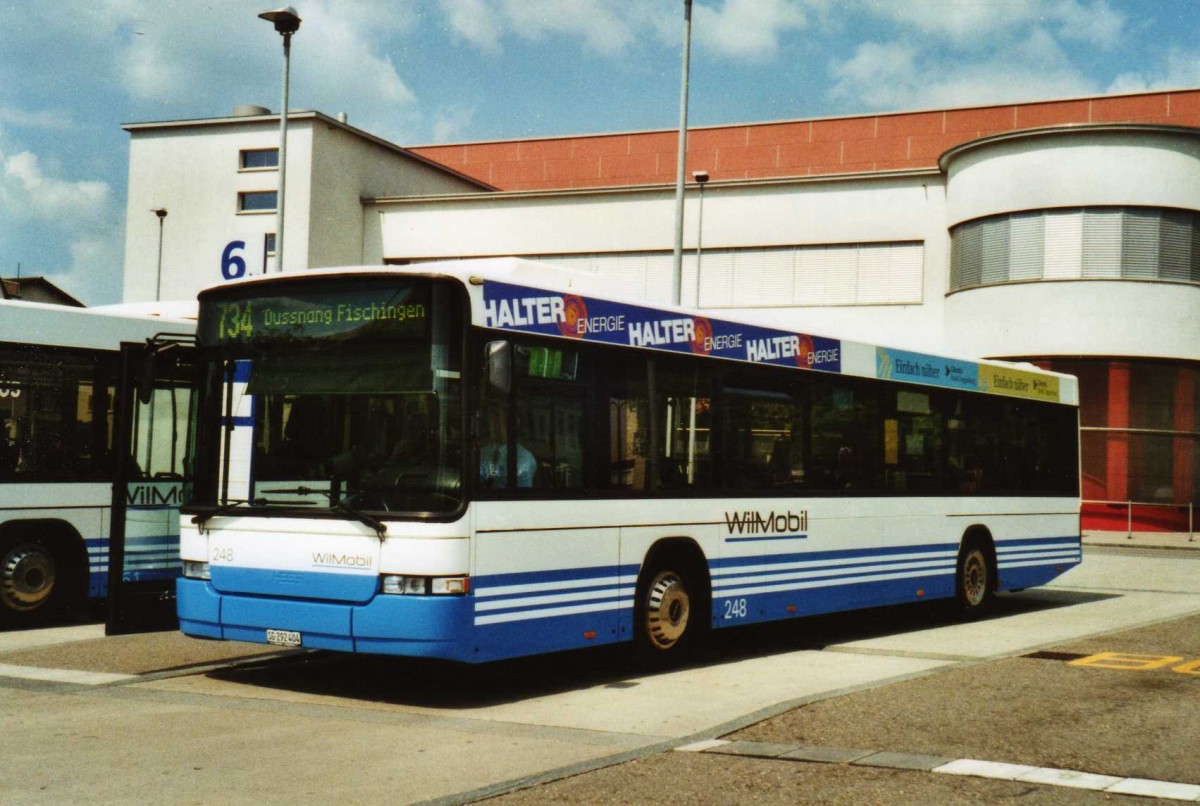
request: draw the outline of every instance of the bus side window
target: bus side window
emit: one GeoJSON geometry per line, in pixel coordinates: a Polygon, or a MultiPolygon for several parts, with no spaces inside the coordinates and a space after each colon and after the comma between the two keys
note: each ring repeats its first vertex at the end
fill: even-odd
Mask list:
{"type": "Polygon", "coordinates": [[[622,366],[614,362],[605,366],[601,376],[607,384],[608,454],[608,476],[605,480],[609,489],[620,490],[648,490],[648,471],[650,407],[646,383],[646,360],[639,355],[622,366]]]}
{"type": "Polygon", "coordinates": [[[554,346],[517,344],[515,352],[516,401],[517,486],[564,490],[578,490],[584,487],[584,458],[586,442],[585,390],[581,382],[579,353],[575,350],[554,346]]]}
{"type": "Polygon", "coordinates": [[[724,390],[725,469],[730,488],[739,491],[763,491],[804,486],[806,478],[803,452],[803,407],[792,391],[741,388],[735,376],[724,390]]]}
{"type": "Polygon", "coordinates": [[[947,428],[944,396],[929,389],[896,388],[887,390],[884,396],[886,403],[883,422],[885,478],[887,489],[899,492],[940,492],[947,487],[947,475],[963,475],[961,470],[947,470],[946,463],[947,428]]]}
{"type": "Polygon", "coordinates": [[[875,390],[864,385],[830,380],[822,378],[813,382],[811,402],[811,488],[832,491],[859,491],[880,489],[883,483],[879,471],[880,421],[875,390]]]}
{"type": "Polygon", "coordinates": [[[511,381],[511,344],[507,342],[493,342],[486,345],[485,370],[480,386],[479,455],[479,486],[483,489],[495,490],[509,488],[508,477],[509,416],[511,381]]]}

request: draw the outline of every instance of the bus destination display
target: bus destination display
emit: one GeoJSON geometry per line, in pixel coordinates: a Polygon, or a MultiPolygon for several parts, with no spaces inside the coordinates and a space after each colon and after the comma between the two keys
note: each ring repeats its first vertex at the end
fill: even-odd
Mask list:
{"type": "Polygon", "coordinates": [[[301,340],[354,339],[391,340],[421,336],[426,332],[429,313],[429,288],[427,284],[406,284],[401,287],[324,290],[319,287],[305,287],[302,293],[259,297],[252,300],[218,299],[201,306],[199,336],[201,343],[222,345],[301,340]]]}

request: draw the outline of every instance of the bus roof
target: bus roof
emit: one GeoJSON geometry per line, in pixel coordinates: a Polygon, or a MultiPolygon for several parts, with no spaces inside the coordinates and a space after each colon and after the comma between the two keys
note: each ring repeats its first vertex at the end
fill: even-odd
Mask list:
{"type": "Polygon", "coordinates": [[[195,332],[195,321],[161,316],[137,315],[102,309],[77,308],[44,303],[12,300],[0,300],[0,342],[28,345],[39,345],[86,349],[117,350],[121,342],[142,342],[157,334],[172,334],[189,335],[195,332]]]}
{"type": "Polygon", "coordinates": [[[294,279],[388,273],[400,276],[433,276],[458,279],[472,298],[472,324],[482,327],[594,342],[703,355],[758,364],[766,364],[1073,405],[1078,405],[1078,385],[1075,377],[1043,370],[1032,364],[931,354],[785,329],[776,324],[755,323],[752,316],[735,319],[715,318],[697,310],[648,302],[623,295],[611,279],[521,258],[485,258],[418,263],[402,266],[361,266],[271,274],[225,284],[201,292],[201,296],[232,287],[294,279]]]}

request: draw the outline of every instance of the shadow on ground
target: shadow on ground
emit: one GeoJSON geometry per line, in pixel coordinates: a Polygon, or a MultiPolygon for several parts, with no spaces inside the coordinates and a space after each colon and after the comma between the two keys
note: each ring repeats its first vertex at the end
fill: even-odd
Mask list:
{"type": "MultiPolygon", "coordinates": [[[[207,674],[215,679],[285,691],[412,706],[473,709],[599,686],[622,688],[637,686],[636,678],[655,673],[639,664],[628,646],[612,646],[477,665],[468,665],[441,661],[346,654],[316,651],[222,669],[207,674]]],[[[945,603],[924,603],[791,620],[715,631],[689,665],[710,666],[804,650],[820,650],[830,645],[952,625],[960,620],[945,603]]],[[[991,619],[1078,605],[1113,597],[1095,593],[1043,589],[1032,592],[998,597],[991,619]]]]}

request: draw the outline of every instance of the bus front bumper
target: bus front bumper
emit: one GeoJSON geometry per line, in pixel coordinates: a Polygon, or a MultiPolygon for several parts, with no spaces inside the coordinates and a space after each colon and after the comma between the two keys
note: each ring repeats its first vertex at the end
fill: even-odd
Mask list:
{"type": "Polygon", "coordinates": [[[471,596],[431,595],[377,595],[367,603],[355,604],[279,599],[263,596],[218,593],[208,581],[182,578],[177,581],[177,606],[181,632],[194,637],[268,644],[268,630],[299,634],[301,648],[443,659],[470,662],[483,661],[472,641],[473,600],[471,596]]]}

